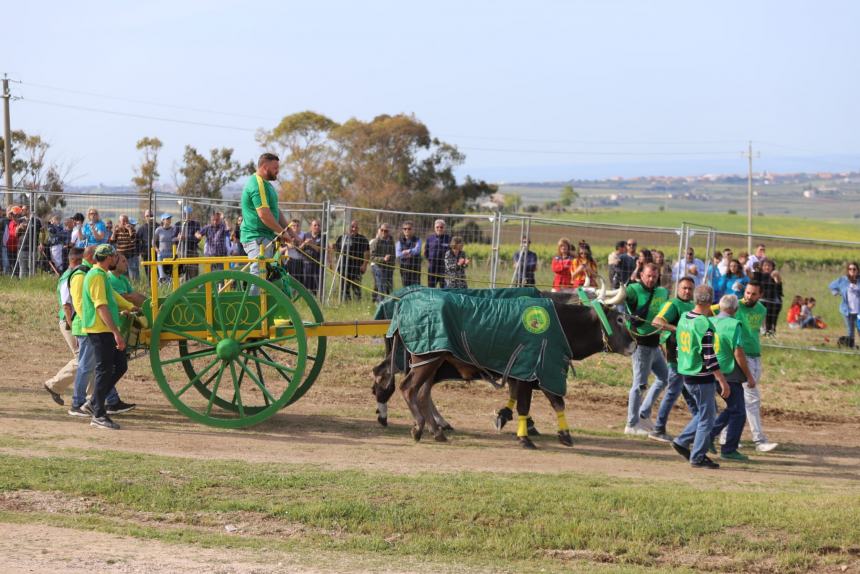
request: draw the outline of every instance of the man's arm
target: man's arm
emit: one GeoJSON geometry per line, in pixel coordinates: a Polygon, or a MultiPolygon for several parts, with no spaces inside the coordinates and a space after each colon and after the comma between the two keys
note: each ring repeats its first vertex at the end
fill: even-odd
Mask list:
{"type": "Polygon", "coordinates": [[[735,360],[747,379],[748,388],[755,388],[756,384],[757,384],[749,368],[744,351],[740,345],[735,347],[734,356],[735,360]]]}

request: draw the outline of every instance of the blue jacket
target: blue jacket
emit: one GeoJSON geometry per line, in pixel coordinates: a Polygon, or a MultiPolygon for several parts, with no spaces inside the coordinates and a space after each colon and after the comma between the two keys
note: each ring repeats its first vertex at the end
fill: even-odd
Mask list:
{"type": "Polygon", "coordinates": [[[848,295],[849,281],[847,276],[843,275],[830,283],[829,290],[835,295],[840,295],[842,299],[839,310],[843,316],[848,317],[850,310],[848,304],[848,295]]]}
{"type": "Polygon", "coordinates": [[[439,236],[432,234],[426,238],[424,245],[424,256],[429,262],[429,269],[445,270],[445,254],[449,248],[450,244],[451,236],[447,234],[439,236]]]}
{"type": "Polygon", "coordinates": [[[719,290],[721,295],[730,294],[737,295],[738,299],[742,299],[744,294],[745,289],[750,280],[747,276],[738,277],[736,276],[731,276],[727,274],[719,277],[717,281],[719,288],[715,285],[715,291],[719,290]],[[734,290],[733,286],[736,282],[739,283],[740,290],[734,290]]]}

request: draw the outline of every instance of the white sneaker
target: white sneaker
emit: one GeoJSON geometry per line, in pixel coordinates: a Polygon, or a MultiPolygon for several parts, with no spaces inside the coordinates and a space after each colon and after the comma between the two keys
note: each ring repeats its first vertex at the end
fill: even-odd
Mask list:
{"type": "Polygon", "coordinates": [[[649,432],[653,431],[655,429],[654,424],[650,418],[644,418],[640,416],[640,418],[637,426],[649,432]]]}
{"type": "Polygon", "coordinates": [[[727,427],[721,431],[721,432],[719,436],[719,445],[724,446],[726,442],[727,438],[727,427]]]}
{"type": "Polygon", "coordinates": [[[640,436],[648,436],[649,432],[642,428],[638,425],[632,426],[626,425],[624,432],[625,435],[640,436]]]}
{"type": "Polygon", "coordinates": [[[769,452],[775,449],[778,445],[778,443],[763,442],[756,444],[756,450],[759,452],[769,452]]]}

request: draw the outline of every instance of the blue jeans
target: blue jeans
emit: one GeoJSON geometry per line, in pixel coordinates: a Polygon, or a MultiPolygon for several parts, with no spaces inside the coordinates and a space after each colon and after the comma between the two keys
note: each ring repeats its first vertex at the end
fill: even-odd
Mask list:
{"type": "Polygon", "coordinates": [[[127,258],[129,279],[135,282],[139,280],[140,276],[139,255],[133,255],[128,257],[127,258]]]}
{"type": "Polygon", "coordinates": [[[632,358],[633,379],[629,395],[628,406],[628,426],[635,426],[640,419],[641,394],[647,387],[648,376],[653,372],[656,378],[655,386],[660,386],[661,390],[667,385],[668,377],[668,367],[660,347],[650,347],[639,345],[633,353],[632,358]]]}
{"type": "MultiPolygon", "coordinates": [[[[94,349],[87,335],[75,336],[78,343],[78,362],[73,389],[73,407],[81,407],[87,400],[87,395],[88,387],[94,383],[96,362],[95,353],[94,349]]],[[[110,405],[118,404],[120,398],[114,388],[107,396],[106,403],[110,405]]]]}
{"type": "MultiPolygon", "coordinates": [[[[274,252],[274,241],[259,239],[247,242],[243,242],[242,246],[248,257],[253,262],[247,271],[254,275],[259,275],[259,265],[256,260],[260,254],[262,248],[264,257],[271,258],[274,252]]],[[[259,295],[259,288],[253,284],[249,290],[249,294],[254,295],[259,295]]]]}
{"type": "Polygon", "coordinates": [[[378,294],[383,294],[387,295],[391,293],[393,282],[393,268],[389,267],[383,267],[379,265],[375,265],[372,267],[376,292],[373,296],[373,301],[379,301],[383,299],[383,296],[378,294]]]}
{"type": "MultiPolygon", "coordinates": [[[[7,249],[5,245],[0,245],[0,255],[2,255],[2,265],[3,273],[7,275],[11,275],[11,267],[9,254],[7,249]]],[[[0,234],[0,239],[2,236],[0,234]]]]}
{"type": "MultiPolygon", "coordinates": [[[[668,379],[669,381],[666,392],[660,404],[656,421],[654,426],[656,431],[665,432],[667,421],[672,408],[680,395],[683,394],[691,415],[695,416],[697,411],[696,403],[692,396],[685,390],[683,382],[683,376],[677,372],[676,367],[669,365],[668,369],[669,375],[668,379]]],[[[652,389],[657,385],[655,384],[652,389]]]]}
{"type": "Polygon", "coordinates": [[[730,382],[730,395],[726,400],[726,407],[715,420],[713,428],[711,432],[711,440],[715,439],[722,432],[723,428],[727,428],[726,440],[720,451],[724,454],[728,454],[737,450],[741,435],[746,422],[746,413],[744,397],[744,389],[741,383],[730,382]]]}
{"type": "Polygon", "coordinates": [[[673,441],[682,447],[692,443],[690,463],[698,463],[703,461],[707,453],[711,440],[711,434],[714,424],[716,411],[715,394],[715,382],[713,376],[704,379],[710,382],[695,382],[691,384],[689,380],[693,377],[685,377],[685,387],[694,398],[698,407],[698,411],[684,429],[673,441]]]}
{"type": "Polygon", "coordinates": [[[847,335],[849,342],[849,346],[853,347],[855,342],[855,331],[858,327],[858,314],[854,313],[845,316],[846,325],[847,329],[847,335]]]}

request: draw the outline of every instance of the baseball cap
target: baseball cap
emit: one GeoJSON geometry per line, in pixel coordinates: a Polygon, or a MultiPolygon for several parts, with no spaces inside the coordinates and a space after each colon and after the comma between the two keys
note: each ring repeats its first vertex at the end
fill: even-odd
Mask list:
{"type": "Polygon", "coordinates": [[[107,256],[113,255],[117,252],[113,245],[109,244],[101,244],[96,247],[94,254],[96,256],[106,257],[107,256]]]}
{"type": "Polygon", "coordinates": [[[165,221],[163,220],[171,219],[172,217],[172,215],[168,213],[164,213],[160,216],[160,220],[165,221]]]}
{"type": "Polygon", "coordinates": [[[189,214],[193,213],[193,208],[190,206],[185,206],[184,209],[184,213],[189,214]]]}

